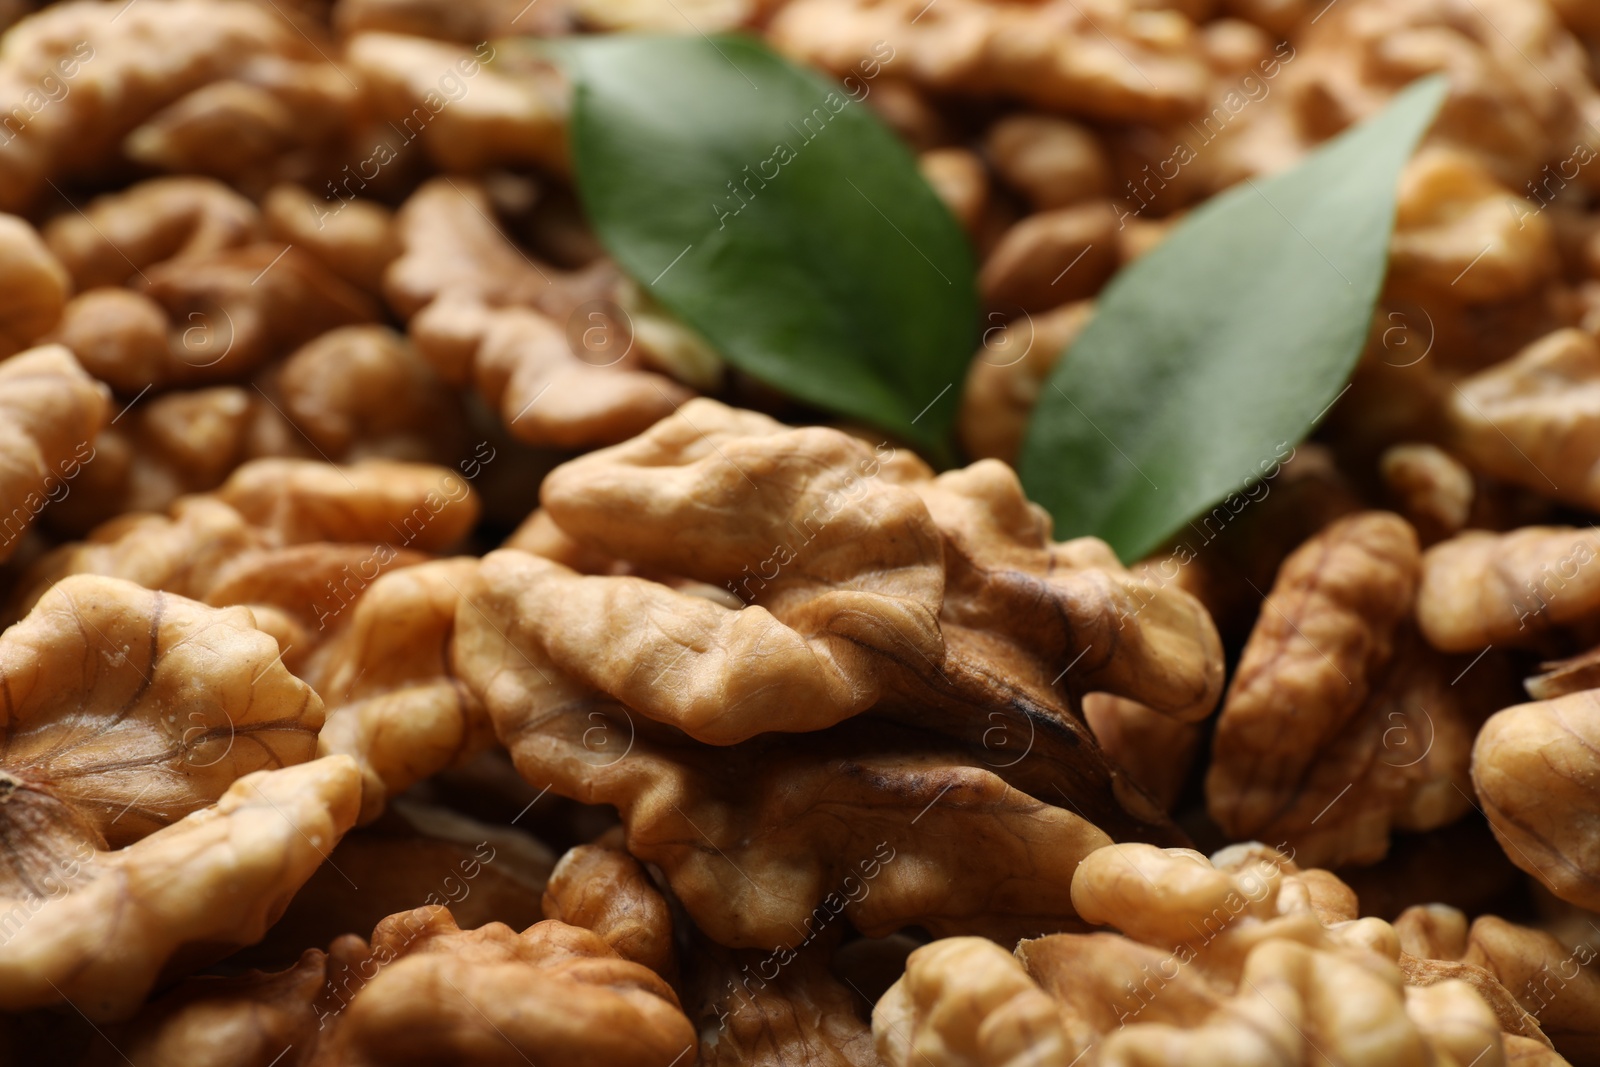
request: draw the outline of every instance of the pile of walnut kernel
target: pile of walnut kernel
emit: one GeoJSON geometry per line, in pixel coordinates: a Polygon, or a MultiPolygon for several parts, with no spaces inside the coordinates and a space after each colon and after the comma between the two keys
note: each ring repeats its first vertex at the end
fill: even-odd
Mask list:
{"type": "Polygon", "coordinates": [[[269,1067],[419,1063],[965,1067],[1600,1064],[1600,344],[1600,4],[1578,0],[858,0],[0,0],[0,893],[0,1062],[269,1067]],[[987,329],[966,381],[958,430],[967,465],[938,474],[903,443],[826,419],[744,376],[660,310],[604,256],[571,189],[564,78],[516,39],[602,32],[710,33],[739,27],[838,77],[907,142],[978,250],[987,329]],[[1402,180],[1388,278],[1355,379],[1310,442],[1283,442],[1255,479],[1131,569],[1092,537],[1060,542],[1009,466],[1052,364],[1093,315],[1097,291],[1195,205],[1239,180],[1280,170],[1433,70],[1448,74],[1450,98],[1402,180]]]}

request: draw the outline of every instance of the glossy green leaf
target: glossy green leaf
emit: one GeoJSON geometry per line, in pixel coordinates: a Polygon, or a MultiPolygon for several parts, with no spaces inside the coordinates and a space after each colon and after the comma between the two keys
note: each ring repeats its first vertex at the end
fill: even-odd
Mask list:
{"type": "Polygon", "coordinates": [[[1387,265],[1399,174],[1445,97],[1444,79],[1434,76],[1410,87],[1382,113],[1337,137],[1286,173],[1241,184],[1199,207],[1160,245],[1116,277],[1100,297],[1093,320],[1057,366],[1032,416],[1019,465],[1028,493],[1055,516],[1057,537],[1097,534],[1125,560],[1141,559],[1201,513],[1260,479],[1311,430],[1341,393],[1361,353],[1387,265]]]}
{"type": "Polygon", "coordinates": [[[920,175],[912,155],[863,103],[893,52],[866,57],[843,86],[795,66],[748,38],[606,36],[577,40],[559,52],[575,83],[571,133],[579,196],[601,240],[620,265],[670,311],[706,338],[729,362],[778,389],[826,409],[865,421],[936,450],[947,440],[967,362],[976,346],[978,311],[973,255],[955,219],[920,175]]]}

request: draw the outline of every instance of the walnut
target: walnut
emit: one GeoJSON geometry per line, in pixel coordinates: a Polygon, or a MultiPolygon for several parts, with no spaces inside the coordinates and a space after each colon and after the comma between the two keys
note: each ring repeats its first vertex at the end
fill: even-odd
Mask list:
{"type": "Polygon", "coordinates": [[[586,27],[602,32],[680,33],[711,33],[733,30],[757,20],[764,10],[779,6],[771,0],[686,0],[681,5],[674,0],[573,0],[573,11],[586,27]]]}
{"type": "Polygon", "coordinates": [[[1434,647],[1451,652],[1475,652],[1488,645],[1535,646],[1550,630],[1584,621],[1600,601],[1600,569],[1588,565],[1600,555],[1600,534],[1592,529],[1551,526],[1525,526],[1503,534],[1470,530],[1430,548],[1423,556],[1422,578],[1417,598],[1416,617],[1421,630],[1434,647]]]}
{"type": "Polygon", "coordinates": [[[1410,908],[1394,922],[1403,950],[1400,962],[1409,983],[1420,985],[1455,977],[1469,982],[1494,1009],[1507,1035],[1515,1034],[1581,1062],[1590,1061],[1600,1040],[1600,973],[1592,966],[1597,952],[1586,940],[1570,948],[1548,933],[1511,923],[1492,915],[1481,916],[1468,926],[1467,916],[1455,909],[1436,905],[1410,908]]]}
{"type": "Polygon", "coordinates": [[[1471,801],[1466,788],[1470,746],[1479,723],[1496,708],[1506,686],[1487,665],[1465,690],[1451,684],[1473,662],[1444,656],[1426,646],[1408,622],[1422,565],[1414,532],[1397,515],[1367,511],[1336,521],[1287,558],[1250,637],[1218,723],[1207,783],[1207,810],[1231,837],[1283,841],[1306,863],[1373,863],[1387,851],[1390,827],[1419,830],[1442,826],[1468,811],[1471,801]]]}
{"type": "Polygon", "coordinates": [[[14,553],[21,536],[50,501],[60,501],[70,495],[74,478],[96,457],[92,441],[109,414],[108,390],[88,376],[65,348],[49,344],[0,361],[0,562],[14,553]]]}
{"type": "Polygon", "coordinates": [[[332,11],[333,22],[342,34],[351,35],[364,31],[376,31],[453,41],[473,45],[489,40],[520,34],[555,36],[571,29],[572,15],[565,3],[528,5],[527,0],[472,0],[464,3],[457,0],[337,0],[332,11]]]}
{"type": "MultiPolygon", "coordinates": [[[[510,549],[488,555],[458,610],[454,670],[481,697],[528,780],[586,802],[618,805],[635,855],[660,866],[700,926],[722,945],[781,945],[816,901],[880,846],[905,849],[904,821],[914,816],[990,842],[994,861],[934,893],[916,882],[953,861],[920,832],[918,863],[887,868],[884,884],[847,911],[869,933],[911,921],[947,927],[979,921],[971,908],[991,878],[1044,856],[1066,863],[1103,830],[1173,837],[1157,805],[1103,757],[1076,712],[1073,693],[1122,693],[1181,721],[1205,716],[1220,688],[1220,652],[1207,618],[1187,596],[1137,580],[1098,541],[1050,542],[1048,519],[1024,498],[1010,469],[991,461],[933,479],[920,463],[830,429],[790,430],[766,417],[698,399],[636,440],[567,463],[545,479],[544,510],[569,539],[627,563],[634,573],[584,577],[555,562],[510,549]],[[778,894],[705,859],[696,825],[742,870],[765,871],[784,854],[788,889],[778,894]],[[839,827],[827,813],[843,803],[870,815],[839,827]],[[1062,788],[1075,813],[1050,807],[1062,788]],[[802,876],[791,857],[811,857],[802,876]],[[1055,835],[1056,847],[1028,844],[1055,835]]],[[[999,925],[1071,921],[1060,901],[1036,900],[1030,873],[1004,898],[999,925]]]]}
{"type": "Polygon", "coordinates": [[[0,1003],[12,1010],[69,1000],[94,1019],[130,1014],[166,966],[259,938],[288,894],[307,878],[355,817],[357,780],[350,762],[339,758],[271,772],[311,757],[322,715],[321,700],[282,665],[277,645],[242,607],[220,610],[115,579],[77,575],[54,584],[24,620],[0,635],[0,672],[8,695],[8,744],[0,768],[10,844],[0,883],[8,909],[0,955],[0,1003]]]}
{"type": "Polygon", "coordinates": [[[319,752],[349,754],[362,770],[362,823],[380,815],[387,799],[450,765],[462,763],[494,741],[487,715],[477,697],[450,673],[449,651],[461,589],[477,569],[477,560],[463,558],[430,562],[381,575],[366,588],[344,618],[324,609],[319,623],[337,625],[309,660],[304,675],[328,703],[327,723],[319,739],[319,752]]]}
{"type": "Polygon", "coordinates": [[[1594,798],[1597,690],[1582,690],[1562,696],[1510,707],[1491,717],[1479,734],[1473,752],[1472,773],[1477,795],[1510,861],[1538,879],[1557,896],[1591,910],[1600,909],[1600,841],[1595,833],[1594,798]]]}
{"type": "Polygon", "coordinates": [[[976,937],[937,941],[910,954],[905,975],[877,1004],[873,1025],[878,1050],[890,1067],[1078,1062],[1093,1065],[1170,1062],[1291,1064],[1314,1063],[1504,1062],[1497,1016],[1469,984],[1455,979],[1407,988],[1395,962],[1400,952],[1394,929],[1376,920],[1350,921],[1354,900],[1326,871],[1301,871],[1286,857],[1257,845],[1219,853],[1213,862],[1190,850],[1123,845],[1100,849],[1085,860],[1073,877],[1073,895],[1085,917],[1117,926],[1123,933],[1059,934],[1021,943],[1014,954],[976,937]]]}
{"type": "Polygon", "coordinates": [[[98,196],[82,212],[70,211],[58,215],[45,227],[44,236],[51,250],[67,268],[77,291],[127,284],[144,269],[163,262],[200,258],[248,244],[262,237],[260,214],[254,204],[222,183],[207,178],[173,177],[147,180],[120,192],[98,196]]]}
{"type": "Polygon", "coordinates": [[[401,250],[391,211],[382,205],[366,199],[335,200],[331,202],[298,185],[285,183],[273,187],[263,199],[261,210],[265,227],[271,236],[306,250],[337,276],[367,293],[381,294],[384,271],[401,250]]]}
{"type": "Polygon", "coordinates": [[[290,246],[265,242],[168,261],[141,272],[140,291],[101,287],[80,294],[68,303],[54,337],[76,353],[92,373],[123,393],[136,394],[151,385],[191,384],[241,378],[275,356],[282,355],[331,328],[377,319],[377,307],[368,297],[341,281],[308,254],[290,246]]]}
{"type": "Polygon", "coordinates": [[[251,972],[235,978],[194,978],[153,1003],[133,1023],[112,1034],[118,1045],[150,1067],[269,1066],[287,1042],[304,1064],[355,1067],[446,1062],[481,1067],[505,1067],[526,1062],[670,1067],[694,1048],[695,1034],[667,983],[642,965],[620,958],[593,932],[553,920],[537,923],[520,933],[498,922],[469,931],[459,929],[447,908],[434,905],[388,916],[373,930],[370,943],[351,933],[334,941],[326,953],[309,949],[296,966],[280,973],[251,972]]]}
{"type": "Polygon", "coordinates": [[[456,472],[434,467],[372,460],[344,467],[302,460],[261,459],[242,465],[215,492],[180,498],[167,515],[127,514],[98,527],[85,542],[65,545],[40,559],[29,571],[16,599],[23,609],[54,581],[71,574],[88,573],[120,577],[217,605],[248,604],[255,608],[261,623],[282,641],[289,664],[296,668],[328,632],[325,623],[336,621],[382,573],[426,561],[426,553],[451,546],[469,530],[479,514],[476,495],[456,472]]]}
{"type": "Polygon", "coordinates": [[[1123,0],[1096,0],[1092,3],[1056,2],[1033,5],[995,5],[965,0],[948,0],[925,12],[917,0],[801,0],[784,5],[768,27],[769,40],[780,50],[842,76],[857,71],[874,77],[880,67],[932,91],[1015,96],[1039,108],[1106,120],[1158,122],[1183,118],[1198,109],[1207,85],[1207,70],[1198,55],[1193,24],[1178,12],[1138,10],[1123,0]]]}
{"type": "Polygon", "coordinates": [[[1093,302],[1086,300],[1065,304],[1043,314],[1009,317],[1000,310],[987,314],[983,342],[969,368],[958,417],[958,432],[965,451],[975,459],[994,458],[1015,465],[1030,417],[1044,383],[1061,357],[1092,317],[1093,302]]]}
{"type": "Polygon", "coordinates": [[[570,849],[559,860],[549,878],[542,899],[543,916],[594,931],[622,958],[641,964],[670,980],[678,975],[672,916],[668,903],[649,878],[641,864],[614,841],[604,840],[570,849]]]}
{"type": "Polygon", "coordinates": [[[981,226],[989,198],[989,180],[982,161],[973,153],[963,148],[940,148],[921,154],[918,159],[919,171],[969,234],[975,233],[981,226]]]}
{"type": "Polygon", "coordinates": [[[123,149],[129,158],[153,168],[215,176],[257,197],[276,180],[313,180],[338,171],[350,156],[349,145],[364,117],[365,94],[344,71],[322,54],[305,62],[276,55],[251,57],[222,79],[194,90],[158,112],[126,137],[123,149]]]}
{"type": "Polygon", "coordinates": [[[261,942],[234,955],[229,966],[283,967],[299,959],[307,946],[328,944],[345,933],[371,929],[387,916],[421,906],[446,905],[459,926],[469,930],[496,921],[520,930],[544,918],[560,917],[542,913],[540,899],[558,857],[546,845],[517,827],[479,822],[448,809],[397,798],[378,820],[350,831],[298,892],[261,942]]]}
{"type": "Polygon", "coordinates": [[[1166,811],[1173,811],[1203,738],[1201,724],[1177,721],[1136,701],[1103,693],[1088,693],[1083,700],[1084,717],[1097,742],[1111,760],[1117,764],[1166,811]]]}
{"type": "Polygon", "coordinates": [[[1285,68],[1285,90],[1298,126],[1316,141],[1372,115],[1410,81],[1434,70],[1448,73],[1452,88],[1429,139],[1471,154],[1503,183],[1516,191],[1543,177],[1541,167],[1560,171],[1564,183],[1595,155],[1594,134],[1585,126],[1600,99],[1588,76],[1586,54],[1546,4],[1515,0],[1362,0],[1337,4],[1308,24],[1295,41],[1298,56],[1285,68]]]}
{"type": "Polygon", "coordinates": [[[1009,229],[984,261],[978,283],[986,305],[992,309],[1042,311],[1094,295],[1118,268],[1117,219],[1107,201],[1090,201],[1079,205],[1030,215],[1009,229]]]}
{"type": "Polygon", "coordinates": [[[1036,210],[1047,211],[1106,196],[1112,192],[1111,165],[1105,149],[1095,135],[1080,124],[1050,115],[1023,113],[1006,117],[990,127],[985,138],[985,152],[1001,180],[1024,196],[1036,210]]]}
{"type": "Polygon", "coordinates": [[[1591,335],[1576,329],[1560,329],[1524,349],[1513,358],[1466,378],[1456,386],[1447,408],[1451,438],[1465,461],[1477,471],[1591,510],[1600,507],[1600,345],[1591,335]]]}
{"type": "Polygon", "coordinates": [[[323,333],[294,352],[284,363],[276,379],[284,414],[307,436],[320,454],[330,459],[353,461],[371,457],[448,463],[467,452],[465,417],[457,397],[446,388],[431,365],[424,361],[403,337],[385,326],[346,326],[323,333]]]}
{"type": "Polygon", "coordinates": [[[1475,495],[1475,487],[1471,473],[1449,453],[1431,444],[1409,443],[1392,446],[1381,455],[1378,466],[1385,485],[1423,541],[1430,544],[1459,532],[1470,519],[1475,495]]]}
{"type": "Polygon", "coordinates": [[[66,302],[70,287],[67,273],[27,222],[13,216],[0,214],[0,294],[0,355],[0,360],[28,347],[55,325],[66,302]]]}
{"type": "MultiPolygon", "coordinates": [[[[418,140],[428,159],[441,170],[471,174],[495,166],[535,164],[561,171],[567,170],[565,87],[549,63],[522,55],[500,55],[513,52],[514,39],[495,44],[484,39],[474,47],[388,33],[363,32],[347,41],[344,60],[366,87],[367,103],[385,125],[368,162],[376,171],[418,140]]],[[[352,190],[349,177],[343,180],[344,195],[359,193],[367,184],[359,175],[352,190]]]]}
{"type": "Polygon", "coordinates": [[[1551,223],[1535,206],[1496,181],[1484,164],[1461,150],[1436,147],[1424,149],[1402,172],[1386,289],[1389,293],[1403,294],[1423,305],[1441,303],[1502,302],[1524,295],[1555,275],[1557,258],[1551,223]]]}

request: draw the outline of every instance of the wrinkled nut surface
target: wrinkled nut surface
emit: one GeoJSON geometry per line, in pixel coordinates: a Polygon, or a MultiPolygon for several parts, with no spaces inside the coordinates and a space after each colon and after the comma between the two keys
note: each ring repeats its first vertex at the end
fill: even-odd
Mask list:
{"type": "Polygon", "coordinates": [[[282,665],[276,643],[243,608],[217,609],[113,579],[79,575],[56,583],[26,618],[0,636],[0,676],[7,694],[6,744],[0,758],[5,847],[0,890],[7,903],[0,957],[0,999],[13,1010],[69,999],[96,1019],[130,1013],[174,954],[214,952],[258,938],[286,899],[313,871],[356,814],[358,780],[350,761],[339,759],[271,772],[311,757],[322,718],[321,699],[282,665]]]}
{"type": "Polygon", "coordinates": [[[1560,898],[1593,910],[1600,910],[1600,811],[1595,797],[1600,788],[1600,762],[1595,749],[1600,740],[1600,691],[1583,690],[1551,699],[1509,707],[1490,718],[1478,735],[1473,751],[1472,774],[1478,797],[1511,862],[1535,877],[1560,898]]]}
{"type": "Polygon", "coordinates": [[[1403,987],[1395,931],[1377,920],[1353,921],[1354,896],[1325,871],[1301,871],[1283,855],[1257,845],[1219,853],[1215,864],[1188,850],[1121,844],[1096,851],[1081,864],[1073,878],[1073,897],[1085,918],[1118,926],[1124,934],[1059,934],[1021,943],[1014,954],[977,938],[951,938],[913,951],[904,976],[879,1002],[873,1017],[878,1050],[890,1067],[1086,1062],[1090,1064],[1191,1063],[1236,1064],[1505,1062],[1494,1011],[1465,982],[1444,980],[1416,990],[1403,987]]]}
{"type": "Polygon", "coordinates": [[[678,974],[671,909],[640,863],[615,841],[603,841],[575,847],[563,855],[551,873],[542,898],[544,917],[593,931],[624,959],[639,963],[670,980],[678,974]]]}
{"type": "Polygon", "coordinates": [[[803,0],[782,7],[767,30],[769,39],[779,50],[843,76],[865,61],[934,91],[1014,96],[1040,108],[1108,120],[1161,122],[1180,119],[1198,109],[1207,86],[1207,70],[1197,51],[1192,23],[1176,12],[1143,10],[1122,0],[1001,6],[960,0],[923,13],[915,0],[803,0]]]}
{"type": "Polygon", "coordinates": [[[0,361],[0,562],[8,558],[17,548],[23,534],[49,503],[68,496],[73,480],[95,456],[94,438],[109,415],[108,390],[88,376],[66,348],[48,344],[0,361]]]}
{"type": "Polygon", "coordinates": [[[65,270],[41,240],[39,234],[23,219],[0,213],[0,360],[30,346],[57,323],[69,293],[70,281],[65,270]]]}
{"type": "Polygon", "coordinates": [[[1547,631],[1584,620],[1600,605],[1600,568],[1591,565],[1600,554],[1600,534],[1591,529],[1549,526],[1526,526],[1502,534],[1470,530],[1428,549],[1423,555],[1422,578],[1417,597],[1416,618],[1423,633],[1432,646],[1448,652],[1475,652],[1488,645],[1531,646],[1547,631]]]}
{"type": "Polygon", "coordinates": [[[1591,335],[1576,329],[1564,329],[1545,337],[1508,359],[1460,382],[1450,400],[1447,414],[1451,438],[1468,464],[1478,471],[1591,510],[1600,507],[1600,345],[1591,335]]]}
{"type": "Polygon", "coordinates": [[[1386,449],[1379,460],[1379,472],[1389,492],[1425,543],[1431,543],[1461,531],[1470,518],[1475,495],[1475,486],[1471,473],[1449,453],[1432,444],[1399,444],[1386,449]]]}
{"type": "Polygon", "coordinates": [[[309,949],[295,967],[276,973],[251,972],[236,978],[194,978],[155,1002],[117,1036],[137,1062],[155,1067],[218,1063],[268,1067],[287,1042],[312,1067],[448,1063],[487,1067],[529,1062],[668,1067],[694,1048],[695,1035],[670,986],[646,967],[621,958],[594,932],[560,922],[539,922],[520,933],[498,922],[472,930],[459,929],[447,907],[429,906],[388,916],[374,929],[370,942],[352,934],[337,939],[326,953],[309,949]],[[222,1037],[232,1038],[224,1059],[212,1059],[222,1037]]]}
{"type": "Polygon", "coordinates": [[[488,717],[477,697],[451,673],[449,651],[462,589],[478,568],[474,558],[432,561],[380,576],[365,590],[345,617],[327,619],[338,627],[315,652],[303,673],[327,704],[327,722],[317,742],[321,754],[344,753],[355,759],[362,772],[362,823],[379,816],[387,799],[445,768],[463,762],[494,741],[488,717]]]}

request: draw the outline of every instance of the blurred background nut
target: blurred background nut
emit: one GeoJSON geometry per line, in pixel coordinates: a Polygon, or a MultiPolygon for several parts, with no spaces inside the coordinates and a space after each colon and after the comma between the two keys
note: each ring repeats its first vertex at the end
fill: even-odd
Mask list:
{"type": "Polygon", "coordinates": [[[1095,294],[1117,268],[1116,219],[1108,202],[1092,201],[1081,205],[1029,215],[1006,232],[983,264],[978,281],[986,305],[993,309],[1021,308],[1026,311],[1042,311],[1095,294]]]}
{"type": "Polygon", "coordinates": [[[784,5],[767,29],[770,42],[781,51],[843,76],[865,57],[874,57],[892,73],[935,91],[1014,96],[1040,108],[1113,121],[1161,121],[1179,119],[1198,109],[1208,79],[1203,62],[1197,57],[1192,23],[1178,12],[1139,10],[1123,0],[994,6],[965,0],[943,3],[925,13],[915,0],[802,0],[784,5]]]}
{"type": "Polygon", "coordinates": [[[106,388],[88,376],[65,348],[49,344],[0,361],[0,562],[15,552],[22,534],[51,502],[64,499],[71,494],[73,480],[95,456],[92,440],[110,413],[106,388]]]}
{"type": "Polygon", "coordinates": [[[270,236],[306,250],[340,278],[368,294],[381,295],[384,271],[400,250],[391,210],[376,202],[357,198],[335,200],[334,205],[302,186],[286,183],[274,186],[263,199],[261,207],[263,221],[270,236]]]}
{"type": "Polygon", "coordinates": [[[1110,195],[1112,183],[1109,159],[1094,134],[1082,125],[1050,115],[1023,113],[1003,118],[988,129],[985,139],[985,153],[1002,181],[1025,197],[1036,210],[1047,211],[1110,195]]]}
{"type": "Polygon", "coordinates": [[[1423,557],[1416,616],[1423,633],[1433,647],[1450,652],[1476,651],[1487,645],[1535,647],[1553,631],[1580,623],[1592,615],[1600,601],[1600,568],[1591,565],[1600,554],[1600,533],[1592,529],[1554,526],[1524,526],[1504,534],[1471,529],[1430,548],[1423,557]]]}
{"type": "Polygon", "coordinates": [[[9,215],[0,215],[0,303],[0,360],[28,347],[56,324],[70,290],[70,283],[65,271],[26,221],[9,215]]]}
{"type": "Polygon", "coordinates": [[[1386,449],[1379,461],[1379,472],[1387,489],[1424,544],[1431,544],[1461,530],[1471,517],[1476,489],[1470,471],[1446,451],[1430,444],[1399,444],[1386,449]]]}
{"type": "Polygon", "coordinates": [[[155,112],[199,87],[230,74],[256,56],[315,57],[312,46],[272,10],[243,0],[157,0],[122,11],[88,0],[53,5],[9,30],[0,51],[0,99],[18,100],[46,78],[63,89],[0,147],[0,209],[18,211],[31,205],[51,181],[79,175],[106,175],[117,169],[122,138],[155,112]]]}
{"type": "Polygon", "coordinates": [[[154,264],[200,257],[249,244],[263,236],[257,206],[222,183],[206,178],[174,177],[153,179],[133,185],[125,191],[96,197],[82,212],[67,210],[50,221],[44,230],[45,242],[70,272],[76,291],[127,284],[154,264]]]}
{"type": "Polygon", "coordinates": [[[308,760],[322,719],[322,700],[282,666],[276,644],[243,608],[220,610],[114,579],[78,575],[54,584],[25,619],[0,636],[0,677],[8,694],[7,748],[0,765],[9,846],[0,881],[10,908],[0,959],[0,1000],[11,1010],[71,999],[97,1019],[130,1013],[175,953],[194,958],[259,938],[285,894],[307,879],[323,856],[312,835],[329,847],[354,819],[357,780],[347,760],[310,764],[282,780],[246,774],[308,760]],[[291,806],[273,826],[260,826],[261,792],[291,806]]]}
{"type": "Polygon", "coordinates": [[[554,36],[570,27],[571,15],[565,4],[527,6],[526,0],[380,0],[336,0],[331,11],[333,23],[342,34],[351,35],[364,31],[378,31],[473,44],[519,33],[554,36]]]}

